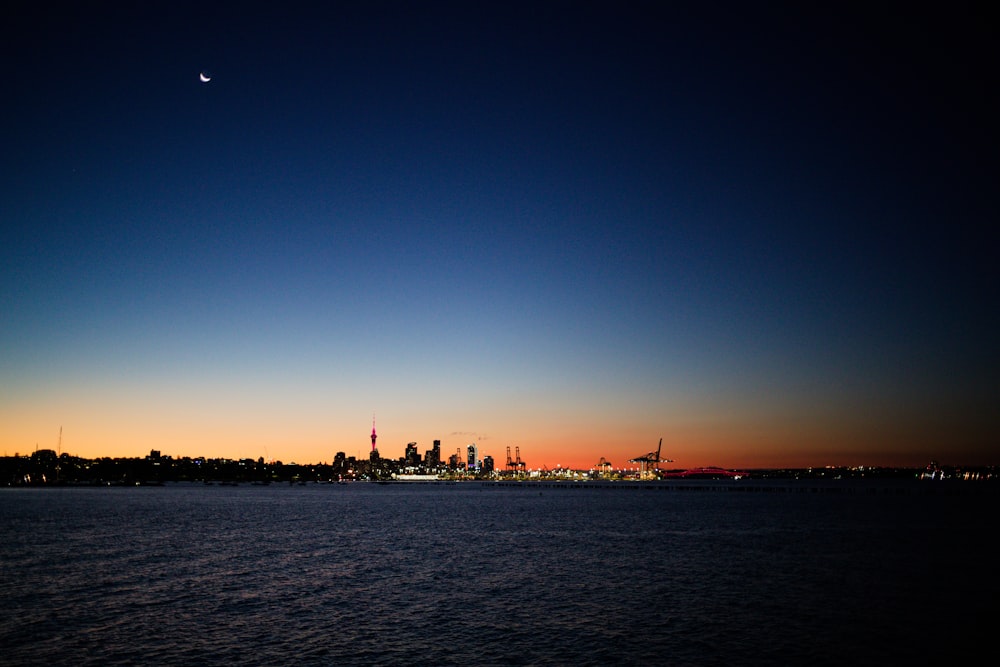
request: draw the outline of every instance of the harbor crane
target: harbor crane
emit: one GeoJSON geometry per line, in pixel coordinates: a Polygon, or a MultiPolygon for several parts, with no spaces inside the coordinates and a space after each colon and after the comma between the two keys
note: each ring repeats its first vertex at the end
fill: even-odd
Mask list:
{"type": "Polygon", "coordinates": [[[657,450],[636,457],[629,460],[630,463],[639,463],[640,467],[640,479],[655,478],[659,463],[670,462],[674,460],[667,458],[668,459],[661,458],[662,442],[662,438],[660,438],[657,450]]]}
{"type": "Polygon", "coordinates": [[[610,475],[613,469],[613,465],[603,457],[601,457],[599,463],[595,466],[599,475],[605,476],[610,475]]]}
{"type": "Polygon", "coordinates": [[[507,472],[520,474],[526,471],[526,462],[522,461],[519,452],[519,446],[515,446],[515,459],[511,458],[510,446],[507,446],[506,453],[506,462],[505,469],[507,472]]]}

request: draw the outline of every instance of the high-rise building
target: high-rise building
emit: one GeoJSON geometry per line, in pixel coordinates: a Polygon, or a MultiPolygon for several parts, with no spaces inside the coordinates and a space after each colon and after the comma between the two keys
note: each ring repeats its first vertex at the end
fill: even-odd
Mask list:
{"type": "Polygon", "coordinates": [[[478,446],[474,443],[469,445],[468,446],[467,469],[471,471],[472,470],[478,469],[479,465],[478,452],[478,446]]]}
{"type": "Polygon", "coordinates": [[[439,466],[441,462],[441,440],[434,440],[432,449],[427,451],[425,457],[425,464],[428,469],[433,469],[439,466]]]}
{"type": "Polygon", "coordinates": [[[345,473],[347,469],[345,453],[341,451],[336,453],[333,460],[332,467],[334,474],[341,476],[345,473]]]}
{"type": "Polygon", "coordinates": [[[410,467],[417,467],[420,463],[420,459],[416,442],[411,442],[407,444],[405,452],[405,464],[410,467]]]}
{"type": "Polygon", "coordinates": [[[482,466],[483,472],[489,474],[493,472],[495,467],[493,458],[490,454],[483,457],[482,466]]]}

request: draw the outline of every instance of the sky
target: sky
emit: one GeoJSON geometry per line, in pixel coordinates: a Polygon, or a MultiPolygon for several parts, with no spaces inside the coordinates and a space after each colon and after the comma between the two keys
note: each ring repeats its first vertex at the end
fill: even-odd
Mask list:
{"type": "Polygon", "coordinates": [[[662,443],[670,468],[854,466],[999,465],[997,244],[989,232],[997,223],[997,32],[980,5],[916,6],[836,3],[468,2],[83,3],[63,9],[14,0],[0,22],[0,121],[0,448],[7,456],[47,448],[85,457],[163,454],[324,463],[337,452],[368,457],[373,414],[382,456],[399,458],[410,441],[423,453],[438,439],[445,456],[474,443],[502,467],[509,446],[531,467],[594,467],[602,458],[619,468],[662,443]]]}

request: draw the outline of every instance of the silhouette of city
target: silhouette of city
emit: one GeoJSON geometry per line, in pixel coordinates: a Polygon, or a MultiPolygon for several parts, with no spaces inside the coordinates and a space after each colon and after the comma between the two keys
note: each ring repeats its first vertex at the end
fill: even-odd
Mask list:
{"type": "Polygon", "coordinates": [[[382,457],[374,446],[375,436],[373,427],[371,455],[365,459],[337,452],[331,462],[301,464],[246,458],[174,457],[153,449],[146,457],[105,457],[88,459],[41,448],[28,455],[17,454],[0,458],[0,486],[137,486],[184,482],[227,485],[249,485],[369,482],[499,481],[582,481],[663,482],[687,480],[727,480],[737,483],[743,479],[801,479],[824,480],[857,479],[896,479],[994,481],[998,479],[997,466],[962,467],[941,465],[934,461],[924,468],[890,467],[833,467],[735,470],[713,467],[664,469],[648,464],[640,468],[617,468],[603,459],[587,470],[560,468],[529,468],[516,447],[513,457],[508,446],[505,465],[498,467],[490,454],[480,457],[478,445],[470,444],[444,457],[439,439],[421,456],[416,442],[409,442],[399,458],[382,457]]]}

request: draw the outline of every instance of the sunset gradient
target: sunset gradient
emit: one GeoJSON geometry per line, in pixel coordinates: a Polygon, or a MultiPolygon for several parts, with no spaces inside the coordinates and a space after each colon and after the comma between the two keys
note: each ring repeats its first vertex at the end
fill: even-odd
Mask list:
{"type": "Polygon", "coordinates": [[[8,456],[44,447],[84,457],[166,455],[325,462],[339,452],[367,458],[373,411],[381,455],[397,459],[412,440],[422,453],[439,439],[445,456],[474,442],[502,466],[507,446],[518,447],[528,466],[590,468],[602,458],[623,467],[659,442],[676,467],[764,468],[851,465],[997,464],[997,250],[979,235],[996,221],[996,142],[986,130],[999,116],[980,74],[998,43],[978,17],[714,7],[696,10],[671,3],[362,3],[254,7],[79,8],[58,14],[17,2],[3,31],[4,141],[0,203],[0,449],[8,456]]]}

